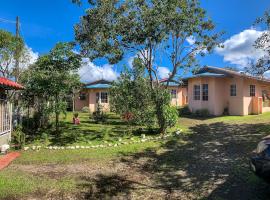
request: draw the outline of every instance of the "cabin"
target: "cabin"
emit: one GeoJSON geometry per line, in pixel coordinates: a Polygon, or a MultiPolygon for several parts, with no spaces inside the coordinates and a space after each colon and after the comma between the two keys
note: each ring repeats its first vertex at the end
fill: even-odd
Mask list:
{"type": "MultiPolygon", "coordinates": [[[[104,111],[110,111],[109,98],[109,90],[111,86],[112,83],[108,81],[104,80],[97,80],[99,81],[92,82],[84,85],[79,94],[75,95],[74,106],[75,110],[77,111],[81,111],[84,107],[88,107],[90,111],[91,112],[95,112],[97,108],[99,103],[101,105],[104,111]]],[[[183,106],[187,104],[188,98],[187,90],[187,86],[181,82],[174,81],[170,81],[168,87],[169,90],[171,95],[171,104],[175,106],[183,106]]],[[[164,86],[164,88],[167,83],[167,81],[168,80],[164,79],[160,81],[164,86]]]]}
{"type": "Polygon", "coordinates": [[[189,108],[192,112],[196,112],[196,110],[207,109],[211,115],[216,115],[216,116],[225,114],[234,115],[242,115],[259,114],[270,111],[270,80],[252,76],[251,75],[222,68],[208,66],[201,69],[195,74],[187,79],[188,83],[188,96],[189,102],[188,104],[189,108]]]}

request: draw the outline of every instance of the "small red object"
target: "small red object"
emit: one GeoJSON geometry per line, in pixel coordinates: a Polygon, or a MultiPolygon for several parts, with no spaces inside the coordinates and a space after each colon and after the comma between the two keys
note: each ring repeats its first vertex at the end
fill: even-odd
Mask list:
{"type": "Polygon", "coordinates": [[[77,118],[73,117],[73,124],[78,125],[80,124],[80,120],[77,116],[77,118]]]}

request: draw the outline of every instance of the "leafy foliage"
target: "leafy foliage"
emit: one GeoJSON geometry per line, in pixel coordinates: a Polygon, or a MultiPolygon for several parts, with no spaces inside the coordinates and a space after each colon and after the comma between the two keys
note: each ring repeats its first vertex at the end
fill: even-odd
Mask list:
{"type": "Polygon", "coordinates": [[[121,74],[117,81],[114,82],[110,91],[110,101],[111,109],[122,116],[125,120],[131,123],[136,124],[142,125],[153,126],[156,120],[155,115],[154,103],[152,99],[150,91],[149,80],[145,75],[144,68],[141,63],[140,59],[136,58],[133,63],[133,67],[130,69],[125,69],[121,74]]]}
{"type": "Polygon", "coordinates": [[[107,119],[106,113],[104,112],[101,104],[99,103],[98,102],[97,110],[94,112],[93,112],[92,116],[94,120],[96,123],[105,122],[107,119]]]}
{"type": "Polygon", "coordinates": [[[14,144],[17,149],[22,149],[24,147],[25,143],[25,133],[23,132],[21,127],[17,127],[12,133],[12,143],[14,144]]]}
{"type": "Polygon", "coordinates": [[[12,33],[2,30],[0,30],[0,69],[1,75],[5,77],[9,77],[12,75],[14,75],[14,65],[15,59],[20,59],[24,51],[24,43],[22,39],[23,38],[17,37],[12,35],[12,33]]]}
{"type": "Polygon", "coordinates": [[[59,127],[59,114],[66,111],[66,105],[67,107],[66,99],[67,95],[72,93],[73,89],[80,87],[79,77],[76,70],[80,67],[81,61],[81,56],[73,52],[74,43],[59,43],[46,55],[42,56],[38,59],[37,63],[30,67],[24,72],[22,80],[26,90],[23,91],[23,98],[26,106],[34,107],[36,111],[46,118],[50,113],[55,113],[55,121],[57,132],[59,127]]]}
{"type": "Polygon", "coordinates": [[[245,70],[250,73],[254,75],[263,77],[265,72],[269,71],[270,69],[270,42],[269,44],[270,38],[270,11],[266,11],[264,15],[256,20],[256,24],[262,24],[266,29],[258,39],[256,40],[254,45],[256,49],[260,50],[261,51],[263,56],[256,61],[251,61],[250,66],[246,67],[245,70]]]}
{"type": "MultiPolygon", "coordinates": [[[[88,2],[92,5],[86,12],[85,16],[82,17],[80,23],[75,26],[76,39],[79,43],[82,49],[82,53],[87,56],[92,60],[99,58],[105,58],[112,64],[117,63],[122,60],[125,54],[135,53],[140,59],[149,79],[149,93],[155,106],[156,115],[160,128],[160,132],[164,132],[166,127],[163,105],[161,102],[166,103],[166,99],[162,97],[161,87],[159,82],[159,78],[157,74],[158,66],[154,64],[157,52],[160,57],[169,57],[173,68],[169,76],[168,82],[174,78],[176,74],[190,70],[193,66],[197,66],[197,56],[202,56],[211,51],[217,45],[220,34],[212,33],[214,26],[213,22],[206,16],[205,10],[201,8],[198,0],[142,0],[124,1],[92,0],[88,2]],[[192,37],[192,42],[186,42],[191,39],[192,37]]],[[[72,2],[77,3],[81,1],[76,0],[72,2]]]]}

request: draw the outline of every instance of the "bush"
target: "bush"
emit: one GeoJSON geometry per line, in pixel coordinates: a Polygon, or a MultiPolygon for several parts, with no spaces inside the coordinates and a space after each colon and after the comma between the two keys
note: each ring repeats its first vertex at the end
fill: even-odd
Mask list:
{"type": "Polygon", "coordinates": [[[24,147],[25,143],[25,133],[22,132],[22,128],[21,127],[17,127],[12,133],[12,143],[14,144],[16,149],[22,149],[24,147]]]}
{"type": "Polygon", "coordinates": [[[178,111],[176,107],[170,105],[166,105],[168,106],[165,106],[164,111],[164,116],[166,127],[171,127],[175,126],[176,122],[177,124],[178,116],[178,111]]]}
{"type": "Polygon", "coordinates": [[[73,112],[73,117],[76,118],[80,115],[78,114],[80,113],[76,112],[74,114],[73,112]]]}
{"type": "Polygon", "coordinates": [[[90,111],[89,107],[86,106],[84,107],[80,110],[84,113],[89,113],[90,111]]]}
{"type": "Polygon", "coordinates": [[[179,108],[178,107],[178,112],[179,116],[182,116],[191,115],[191,112],[188,106],[187,105],[179,108]]]}
{"type": "Polygon", "coordinates": [[[94,113],[93,111],[92,117],[96,123],[102,122],[106,122],[107,120],[107,115],[103,112],[102,107],[100,104],[98,104],[97,109],[94,113]]]}
{"type": "Polygon", "coordinates": [[[209,117],[210,115],[209,110],[207,109],[199,109],[195,111],[195,115],[198,117],[209,117]]]}

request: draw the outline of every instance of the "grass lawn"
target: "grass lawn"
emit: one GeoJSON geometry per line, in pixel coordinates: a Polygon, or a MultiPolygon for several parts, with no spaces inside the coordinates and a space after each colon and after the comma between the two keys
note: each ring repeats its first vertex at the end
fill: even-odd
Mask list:
{"type": "Polygon", "coordinates": [[[62,120],[61,128],[61,132],[59,136],[55,137],[55,134],[45,130],[39,137],[31,138],[30,139],[27,145],[39,145],[46,146],[50,145],[52,146],[85,145],[91,145],[102,144],[106,141],[113,144],[119,141],[119,137],[123,141],[131,138],[137,139],[141,137],[141,134],[150,135],[155,134],[152,130],[152,132],[145,128],[138,126],[133,127],[122,121],[119,116],[109,112],[107,121],[103,123],[96,123],[90,118],[88,113],[79,113],[79,116],[81,124],[79,125],[73,125],[72,120],[73,114],[69,111],[66,116],[61,116],[62,120]]]}
{"type": "MultiPolygon", "coordinates": [[[[178,124],[171,131],[181,128],[185,131],[182,135],[157,142],[149,142],[96,149],[64,150],[53,151],[44,149],[37,152],[31,151],[23,152],[21,157],[14,162],[7,168],[0,172],[0,199],[138,199],[268,199],[270,195],[270,190],[269,186],[250,172],[248,165],[249,156],[259,140],[270,133],[270,113],[257,116],[234,117],[229,116],[206,119],[180,118],[178,124]]],[[[80,114],[82,122],[81,126],[72,126],[70,114],[66,120],[65,130],[62,134],[62,140],[68,137],[72,132],[84,134],[75,141],[66,139],[67,144],[76,144],[101,143],[104,139],[115,143],[119,138],[140,137],[140,134],[130,134],[129,127],[116,118],[104,125],[92,123],[85,114],[80,114]],[[101,131],[107,128],[111,131],[101,131]]],[[[62,142],[49,137],[48,144],[58,144],[62,142]]],[[[44,143],[43,138],[37,142],[44,143]]]]}

